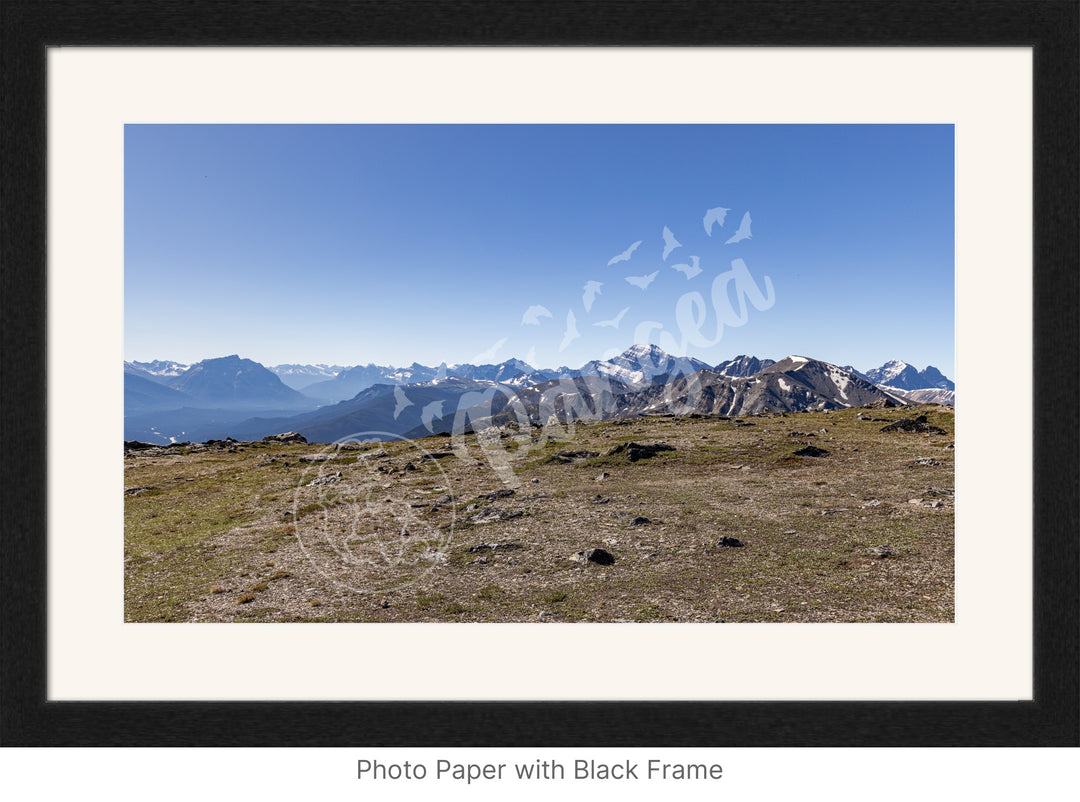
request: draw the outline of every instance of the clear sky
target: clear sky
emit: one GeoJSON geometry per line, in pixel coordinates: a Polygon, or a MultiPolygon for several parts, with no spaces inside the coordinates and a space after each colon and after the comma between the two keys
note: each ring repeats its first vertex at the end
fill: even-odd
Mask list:
{"type": "Polygon", "coordinates": [[[404,364],[525,359],[538,367],[572,366],[623,350],[646,336],[669,351],[715,363],[742,353],[777,359],[795,353],[866,370],[894,358],[954,375],[954,151],[951,125],[127,125],[125,139],[125,359],[171,359],[186,363],[234,353],[264,363],[404,364]],[[741,258],[744,308],[724,275],[741,258]],[[731,210],[706,235],[705,213],[719,207],[731,210]],[[751,236],[729,244],[748,212],[751,236]],[[665,252],[664,227],[682,245],[665,252]],[[656,275],[644,289],[625,279],[656,275]],[[617,328],[593,324],[613,320],[626,308],[617,328]],[[627,260],[608,263],[640,241],[627,260]]]}

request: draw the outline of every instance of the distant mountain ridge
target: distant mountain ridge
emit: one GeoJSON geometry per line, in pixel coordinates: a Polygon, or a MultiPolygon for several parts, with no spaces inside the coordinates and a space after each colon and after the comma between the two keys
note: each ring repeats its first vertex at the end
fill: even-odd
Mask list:
{"type": "Polygon", "coordinates": [[[349,368],[345,366],[321,364],[314,365],[292,364],[281,364],[267,367],[268,369],[280,378],[282,382],[293,389],[302,391],[306,387],[317,382],[334,378],[343,371],[349,368]]]}
{"type": "MultiPolygon", "coordinates": [[[[250,439],[292,429],[315,441],[330,441],[361,431],[413,437],[453,427],[455,419],[483,423],[524,407],[538,424],[543,414],[598,419],[655,414],[669,407],[703,414],[744,415],[764,411],[790,411],[915,403],[954,403],[952,383],[931,366],[922,372],[897,359],[866,373],[801,356],[790,356],[778,362],[742,354],[713,366],[695,358],[671,356],[655,345],[635,345],[610,359],[589,361],[579,369],[538,370],[521,360],[510,359],[496,365],[411,366],[400,368],[370,365],[342,369],[333,379],[317,381],[302,393],[286,385],[279,374],[239,355],[201,361],[172,376],[181,364],[162,360],[149,363],[125,363],[125,438],[130,439],[218,439],[230,436],[250,439]],[[909,383],[935,382],[949,386],[911,389],[875,383],[870,376],[909,383]],[[329,405],[324,401],[359,384],[363,388],[329,405]],[[311,389],[332,386],[319,400],[311,389]]],[[[274,366],[295,380],[331,371],[339,366],[274,366]]]]}
{"type": "Polygon", "coordinates": [[[382,366],[373,364],[361,365],[344,369],[333,378],[307,385],[302,389],[306,395],[324,401],[337,402],[350,399],[368,388],[378,384],[405,385],[434,381],[449,378],[495,381],[517,386],[548,380],[570,369],[562,368],[557,371],[537,369],[518,359],[510,359],[501,363],[480,365],[460,364],[449,366],[445,363],[433,367],[414,363],[404,367],[382,366]]]}
{"type": "MultiPolygon", "coordinates": [[[[516,422],[523,408],[532,425],[545,425],[552,414],[562,423],[570,418],[595,421],[665,413],[740,416],[770,411],[832,410],[863,406],[891,407],[905,405],[904,399],[834,365],[802,356],[790,356],[748,377],[723,376],[711,369],[703,369],[662,384],[627,384],[615,378],[602,375],[584,375],[569,381],[562,379],[527,388],[516,394],[520,407],[511,408],[509,398],[496,398],[438,421],[431,427],[436,432],[452,432],[464,422],[476,429],[516,422]]],[[[426,432],[414,429],[405,436],[422,437],[426,432]]]]}

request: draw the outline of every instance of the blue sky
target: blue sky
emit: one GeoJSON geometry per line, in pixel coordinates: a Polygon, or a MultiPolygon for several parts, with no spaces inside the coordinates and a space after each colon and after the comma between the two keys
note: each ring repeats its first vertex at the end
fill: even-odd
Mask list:
{"type": "Polygon", "coordinates": [[[938,125],[127,125],[125,135],[125,359],[193,361],[236,353],[268,365],[283,363],[400,364],[530,359],[538,367],[572,366],[623,350],[647,331],[653,342],[712,363],[743,353],[776,359],[794,353],[869,370],[894,357],[953,374],[954,245],[953,127],[938,125]],[[723,278],[737,258],[764,298],[733,322],[738,300],[723,278]],[[729,208],[723,226],[706,235],[703,217],[714,207],[729,208]],[[727,244],[749,212],[751,237],[727,244]],[[682,244],[664,258],[664,227],[682,244]],[[535,326],[522,323],[529,306],[545,307],[535,326]],[[638,240],[642,243],[625,262],[607,263],[638,240]],[[658,273],[644,290],[625,279],[658,273]],[[695,263],[702,271],[690,278],[672,267],[695,263]],[[627,309],[617,328],[595,326],[627,309]],[[599,281],[599,293],[587,304],[584,286],[599,281]]]}

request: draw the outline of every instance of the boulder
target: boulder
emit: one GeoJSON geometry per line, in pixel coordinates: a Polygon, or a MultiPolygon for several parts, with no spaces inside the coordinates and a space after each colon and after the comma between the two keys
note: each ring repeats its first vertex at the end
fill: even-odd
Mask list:
{"type": "Polygon", "coordinates": [[[605,454],[607,456],[617,455],[625,452],[630,462],[635,462],[641,459],[650,458],[661,452],[672,451],[677,450],[673,446],[663,443],[657,443],[644,445],[634,442],[630,442],[611,447],[605,454]]]}
{"type": "Polygon", "coordinates": [[[295,432],[289,432],[273,435],[269,435],[262,438],[262,442],[275,443],[297,443],[306,444],[307,440],[304,436],[295,432]]]}
{"type": "Polygon", "coordinates": [[[595,548],[577,552],[569,558],[573,560],[584,563],[594,563],[600,565],[612,565],[615,561],[614,556],[606,550],[601,548],[595,548]]]}

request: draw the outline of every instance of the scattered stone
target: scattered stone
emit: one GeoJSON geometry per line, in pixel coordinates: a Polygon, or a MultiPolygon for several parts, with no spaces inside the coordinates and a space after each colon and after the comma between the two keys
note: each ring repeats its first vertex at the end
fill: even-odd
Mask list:
{"type": "Polygon", "coordinates": [[[301,463],[311,463],[327,461],[335,459],[335,455],[327,454],[318,454],[314,455],[308,455],[300,456],[298,460],[301,463]]]}
{"type": "Polygon", "coordinates": [[[642,516],[637,516],[628,524],[632,527],[649,524],[652,524],[651,520],[646,517],[642,516]]]}
{"type": "Polygon", "coordinates": [[[883,559],[894,555],[895,552],[887,544],[868,548],[867,553],[880,559],[883,559]]]}
{"type": "Polygon", "coordinates": [[[880,506],[882,502],[877,499],[873,499],[863,504],[861,508],[871,508],[880,506]]]}
{"type": "Polygon", "coordinates": [[[606,472],[601,472],[595,479],[594,481],[603,481],[611,475],[606,472]]]}
{"type": "Polygon", "coordinates": [[[370,458],[387,458],[389,455],[386,449],[380,448],[369,451],[363,453],[358,456],[358,462],[370,458]]]}
{"type": "Polygon", "coordinates": [[[330,474],[326,474],[315,479],[308,483],[308,486],[315,486],[331,484],[342,481],[343,477],[341,471],[330,474]]]}
{"type": "Polygon", "coordinates": [[[948,497],[954,497],[955,493],[954,489],[950,488],[944,488],[930,487],[924,492],[928,495],[948,497]]]}
{"type": "Polygon", "coordinates": [[[752,422],[740,420],[741,419],[736,419],[732,421],[735,426],[755,426],[756,424],[752,422]]]}
{"type": "Polygon", "coordinates": [[[942,461],[928,457],[919,457],[909,464],[911,467],[926,466],[939,466],[944,464],[942,461]]]}
{"type": "Polygon", "coordinates": [[[934,434],[946,434],[945,430],[927,423],[926,415],[920,415],[914,418],[902,418],[882,428],[880,432],[892,432],[897,431],[912,432],[934,434]]]}
{"type": "Polygon", "coordinates": [[[597,504],[605,504],[609,502],[611,498],[604,497],[600,494],[596,494],[592,500],[592,503],[597,504]]]}
{"type": "Polygon", "coordinates": [[[389,599],[383,598],[380,603],[380,608],[385,609],[389,609],[390,605],[389,599]]]}
{"type": "Polygon", "coordinates": [[[480,495],[476,498],[492,501],[497,499],[504,498],[514,495],[515,491],[509,488],[503,488],[484,494],[480,495]]]}
{"type": "Polygon", "coordinates": [[[142,493],[148,491],[156,490],[158,488],[151,486],[138,486],[134,487],[124,487],[124,494],[132,496],[141,494],[142,493]]]}
{"type": "Polygon", "coordinates": [[[469,524],[483,524],[506,521],[520,517],[524,515],[524,511],[511,511],[492,507],[478,512],[465,519],[464,523],[469,524]]]}
{"type": "Polygon", "coordinates": [[[271,443],[298,443],[305,444],[308,442],[304,436],[294,432],[289,432],[273,435],[269,435],[262,438],[262,442],[271,443]]]}
{"type": "Polygon", "coordinates": [[[739,539],[723,535],[717,543],[717,547],[721,548],[744,547],[744,543],[739,539]]]}
{"type": "Polygon", "coordinates": [[[788,437],[815,437],[818,436],[814,433],[801,432],[793,431],[788,433],[788,437]]]}
{"type": "Polygon", "coordinates": [[[577,552],[569,558],[572,560],[585,563],[590,562],[602,565],[612,565],[615,561],[614,556],[606,550],[601,548],[595,548],[577,552]]]}
{"type": "Polygon", "coordinates": [[[410,471],[417,471],[418,469],[416,465],[410,461],[403,466],[402,470],[407,472],[410,471]]]}
{"type": "Polygon", "coordinates": [[[523,548],[521,544],[513,542],[506,542],[504,543],[482,543],[468,548],[468,552],[472,553],[488,551],[507,551],[518,550],[523,548]]]}
{"type": "Polygon", "coordinates": [[[909,505],[910,504],[917,505],[921,505],[923,500],[924,499],[918,498],[913,498],[908,500],[909,505]]]}
{"type": "Polygon", "coordinates": [[[795,456],[814,457],[822,457],[830,455],[827,450],[810,445],[808,445],[794,452],[795,456]]]}
{"type": "Polygon", "coordinates": [[[558,452],[547,460],[551,463],[561,463],[566,464],[580,462],[590,458],[599,456],[599,453],[586,450],[573,450],[558,452]]]}
{"type": "Polygon", "coordinates": [[[944,507],[944,503],[940,500],[936,500],[927,505],[931,508],[939,508],[944,507]]]}
{"type": "Polygon", "coordinates": [[[481,557],[471,561],[470,565],[471,564],[479,564],[481,565],[490,563],[490,559],[487,557],[481,557]]]}
{"type": "Polygon", "coordinates": [[[677,450],[673,446],[663,443],[658,443],[645,445],[634,442],[630,442],[611,447],[605,454],[607,456],[617,455],[625,452],[630,462],[635,462],[641,459],[650,458],[661,452],[672,451],[677,450]]]}
{"type": "Polygon", "coordinates": [[[787,530],[782,533],[785,535],[793,535],[797,534],[797,530],[787,530]]]}
{"type": "Polygon", "coordinates": [[[532,483],[539,483],[540,480],[537,478],[533,478],[529,481],[532,483]]]}

